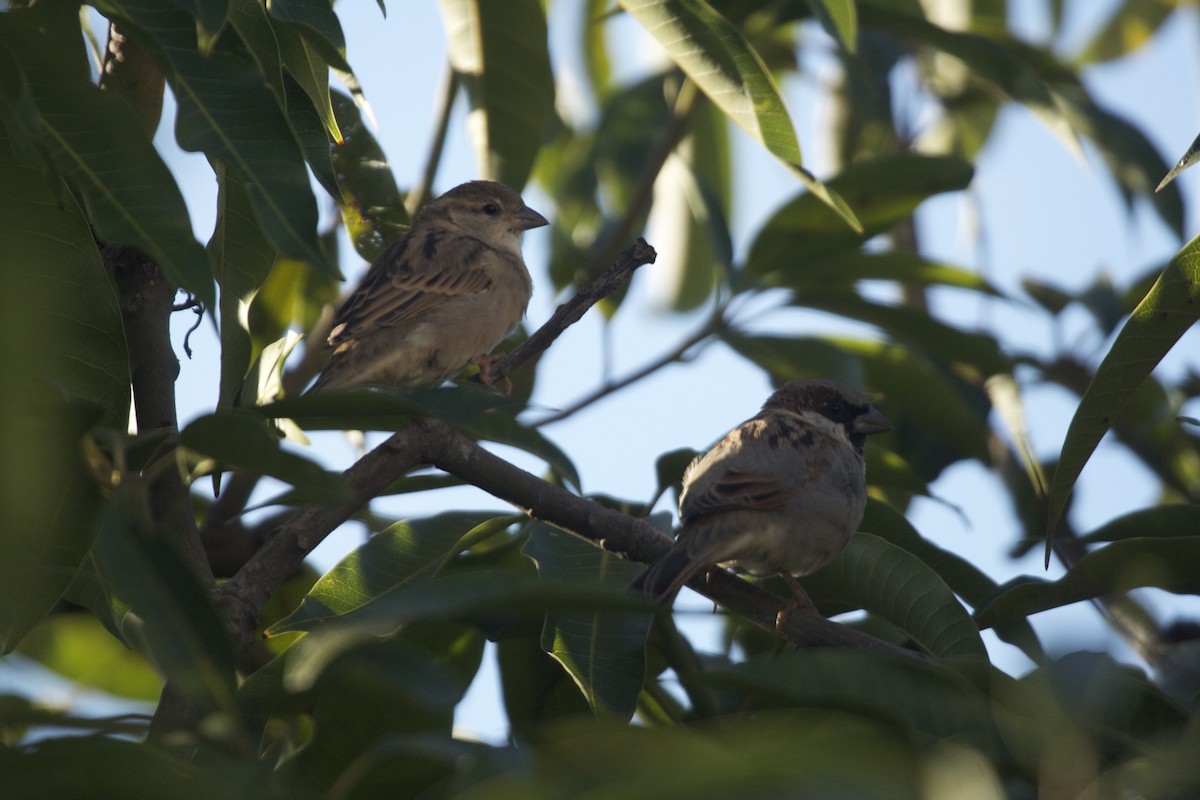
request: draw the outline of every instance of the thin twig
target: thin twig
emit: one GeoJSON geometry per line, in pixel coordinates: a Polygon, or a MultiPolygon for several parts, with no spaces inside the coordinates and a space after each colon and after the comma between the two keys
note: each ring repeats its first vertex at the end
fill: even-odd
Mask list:
{"type": "Polygon", "coordinates": [[[649,376],[668,365],[686,360],[689,350],[702,343],[712,335],[712,330],[706,325],[704,329],[687,338],[676,348],[632,373],[618,380],[606,383],[568,407],[547,416],[531,424],[530,427],[535,428],[561,421],[588,407],[596,402],[649,376]]]}
{"type": "Polygon", "coordinates": [[[480,379],[490,385],[502,380],[516,367],[544,352],[568,327],[576,322],[598,301],[611,294],[639,267],[655,261],[658,253],[640,237],[634,244],[619,254],[615,261],[595,280],[587,287],[559,306],[547,322],[511,351],[490,361],[480,373],[480,379]]]}

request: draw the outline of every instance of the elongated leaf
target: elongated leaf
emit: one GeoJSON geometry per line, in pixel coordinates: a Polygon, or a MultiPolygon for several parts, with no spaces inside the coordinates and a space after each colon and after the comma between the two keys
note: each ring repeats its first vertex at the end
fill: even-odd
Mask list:
{"type": "Polygon", "coordinates": [[[211,52],[218,36],[225,23],[229,8],[229,0],[171,0],[171,2],[188,12],[196,21],[196,31],[198,47],[200,51],[206,54],[211,52]]]}
{"type": "Polygon", "coordinates": [[[846,650],[823,649],[750,660],[744,663],[703,673],[704,682],[717,686],[731,688],[795,706],[841,710],[883,719],[907,731],[918,731],[931,738],[955,737],[997,755],[1005,751],[995,726],[990,699],[959,674],[943,666],[892,657],[873,656],[846,650]]]}
{"type": "Polygon", "coordinates": [[[893,339],[930,354],[936,362],[967,364],[986,376],[1012,371],[1010,363],[1001,350],[997,341],[989,335],[964,331],[934,319],[925,312],[911,308],[874,303],[864,299],[855,292],[835,289],[829,290],[811,288],[797,292],[794,299],[795,304],[813,308],[859,320],[877,326],[893,339]]]}
{"type": "Polygon", "coordinates": [[[1115,541],[1084,556],[1058,581],[1048,581],[1027,577],[1010,582],[987,604],[977,611],[976,620],[982,629],[1069,604],[1143,587],[1153,587],[1180,594],[1200,593],[1200,572],[1194,568],[1200,557],[1200,536],[1184,535],[1166,538],[1133,537],[1115,541]]]}
{"type": "Polygon", "coordinates": [[[1162,179],[1156,188],[1156,191],[1161,191],[1169,184],[1183,171],[1200,160],[1200,136],[1197,136],[1181,158],[1167,173],[1162,179]]]}
{"type": "MultiPolygon", "coordinates": [[[[542,646],[573,678],[594,712],[627,720],[634,714],[645,677],[645,643],[652,619],[648,614],[613,614],[587,610],[549,609],[542,633],[542,646]]],[[[524,552],[537,562],[539,574],[545,579],[569,581],[581,584],[625,588],[642,568],[566,533],[539,522],[532,526],[524,552]]]]}
{"type": "MultiPolygon", "coordinates": [[[[86,431],[97,423],[123,430],[129,414],[129,380],[125,342],[116,299],[82,210],[30,138],[23,136],[14,117],[6,115],[0,133],[0,243],[6,266],[0,270],[0,421],[0,589],[0,652],[8,653],[58,601],[78,571],[91,541],[90,517],[99,503],[98,489],[85,460],[86,431]]],[[[20,85],[0,82],[0,98],[10,99],[20,85]]],[[[0,63],[8,53],[0,46],[0,63]]]]}
{"type": "Polygon", "coordinates": [[[292,631],[309,629],[320,621],[347,613],[368,603],[395,587],[411,584],[427,584],[445,563],[474,542],[508,526],[522,518],[498,512],[450,512],[427,518],[400,522],[374,536],[340,561],[316,582],[299,607],[291,614],[268,629],[267,635],[273,636],[292,631]]]}
{"type": "Polygon", "coordinates": [[[1176,0],[1124,0],[1113,8],[1110,16],[1077,57],[1077,61],[1084,64],[1115,59],[1129,54],[1140,48],[1156,34],[1163,23],[1180,4],[1176,0]]]}
{"type": "MultiPolygon", "coordinates": [[[[897,509],[868,497],[868,506],[860,529],[877,535],[917,556],[941,577],[955,594],[973,607],[980,607],[995,594],[998,585],[988,575],[957,554],[943,549],[926,540],[897,509]]],[[[1024,619],[1017,619],[997,627],[996,632],[1002,640],[1018,647],[1035,662],[1044,659],[1045,654],[1034,628],[1024,619]]]]}
{"type": "MultiPolygon", "coordinates": [[[[330,65],[295,27],[286,25],[277,25],[274,30],[284,68],[302,89],[309,101],[309,105],[320,119],[329,137],[336,142],[342,142],[342,135],[337,124],[330,98],[329,81],[330,65]]],[[[289,116],[292,110],[292,105],[299,102],[299,98],[293,97],[288,104],[289,116]]]]}
{"type": "Polygon", "coordinates": [[[933,24],[924,17],[919,5],[913,4],[909,10],[897,10],[882,0],[857,0],[862,27],[874,27],[887,32],[942,51],[959,59],[970,68],[973,76],[990,82],[1014,100],[1028,106],[1073,153],[1082,154],[1078,138],[1064,112],[1063,101],[1024,57],[1021,47],[1016,42],[1003,42],[976,34],[951,31],[933,24]]]}
{"type": "Polygon", "coordinates": [[[259,414],[231,408],[201,417],[187,426],[180,434],[181,443],[190,449],[213,458],[223,465],[253,473],[269,475],[294,486],[310,502],[335,503],[344,498],[347,490],[339,474],[326,471],[305,457],[284,450],[266,420],[259,414]]]}
{"type": "Polygon", "coordinates": [[[788,285],[795,289],[809,286],[818,287],[834,284],[848,284],[861,280],[887,280],[914,286],[940,286],[964,289],[995,297],[1003,297],[1002,293],[977,272],[967,268],[928,259],[918,254],[902,251],[867,251],[859,249],[832,254],[788,275],[791,281],[788,285]]]}
{"type": "Polygon", "coordinates": [[[855,0],[805,0],[827,33],[835,39],[842,48],[851,53],[857,52],[858,18],[855,0]]]}
{"type": "Polygon", "coordinates": [[[157,702],[162,690],[162,678],[143,654],[129,648],[115,637],[91,614],[54,614],[47,618],[22,642],[19,653],[40,663],[58,674],[82,685],[120,696],[146,702],[157,702]]]}
{"type": "Polygon", "coordinates": [[[1200,315],[1200,240],[1199,236],[1184,246],[1168,265],[1158,280],[1121,329],[1083,396],[1069,426],[1049,493],[1046,538],[1046,558],[1048,563],[1052,541],[1061,515],[1077,479],[1098,443],[1136,391],[1157,364],[1200,315]]]}
{"type": "Polygon", "coordinates": [[[329,0],[272,0],[267,5],[272,18],[288,25],[293,25],[322,55],[325,61],[341,70],[349,72],[349,67],[345,60],[346,48],[344,34],[339,20],[329,0]]]}
{"type": "Polygon", "coordinates": [[[208,252],[220,290],[221,342],[221,367],[218,405],[226,408],[234,404],[250,366],[253,348],[249,331],[248,307],[274,262],[275,252],[263,235],[254,216],[250,201],[245,189],[224,166],[217,168],[218,184],[217,219],[213,234],[208,244],[208,252]]]}
{"type": "Polygon", "coordinates": [[[293,418],[305,428],[315,429],[398,430],[407,426],[413,418],[424,417],[440,419],[457,426],[472,422],[489,410],[513,411],[520,407],[518,402],[477,385],[465,384],[458,386],[415,389],[404,391],[372,387],[360,387],[345,391],[316,392],[263,406],[260,411],[267,416],[293,418]]]}
{"type": "Polygon", "coordinates": [[[917,557],[875,535],[859,532],[853,536],[845,550],[827,567],[803,579],[802,583],[819,605],[824,602],[845,603],[854,608],[863,608],[894,624],[930,653],[941,657],[972,656],[986,659],[986,650],[972,619],[942,579],[917,557]]]}
{"type": "Polygon", "coordinates": [[[548,48],[545,12],[540,0],[510,0],[501,4],[484,0],[439,0],[445,24],[450,62],[466,91],[471,108],[468,130],[482,176],[508,184],[518,190],[526,183],[546,130],[547,113],[552,107],[553,85],[548,48]]]}
{"type": "Polygon", "coordinates": [[[105,243],[135,246],[151,256],[173,282],[191,292],[212,308],[215,295],[207,259],[193,236],[187,208],[173,177],[148,139],[141,123],[127,102],[101,91],[92,83],[86,69],[77,16],[66,6],[46,4],[0,15],[0,43],[12,57],[0,57],[0,84],[28,88],[28,97],[37,111],[37,138],[57,167],[79,192],[96,235],[105,243]]]}
{"type": "Polygon", "coordinates": [[[96,5],[102,14],[126,23],[140,42],[159,58],[179,105],[175,136],[183,150],[202,152],[225,163],[245,185],[261,227],[278,251],[336,275],[336,267],[327,260],[316,235],[317,209],[300,151],[281,108],[249,54],[223,47],[204,57],[195,49],[190,16],[162,6],[163,0],[100,0],[96,5]]]}
{"type": "Polygon", "coordinates": [[[812,195],[830,208],[853,229],[862,230],[856,214],[842,197],[803,168],[800,147],[793,125],[773,78],[756,52],[737,29],[703,0],[620,0],[621,6],[653,35],[673,59],[719,108],[779,160],[807,186],[812,195]]]}
{"type": "Polygon", "coordinates": [[[345,139],[332,150],[331,156],[340,190],[342,218],[356,251],[367,261],[373,262],[388,244],[394,241],[407,230],[410,220],[404,204],[404,197],[397,185],[385,153],[364,121],[357,105],[346,95],[335,91],[332,96],[333,108],[345,139]]]}
{"type": "Polygon", "coordinates": [[[898,222],[909,217],[924,200],[939,193],[962,190],[968,186],[973,176],[973,168],[958,158],[902,155],[883,157],[850,165],[828,183],[854,207],[863,226],[862,237],[846,229],[834,215],[810,194],[801,194],[776,211],[755,237],[745,262],[745,273],[772,285],[790,285],[832,254],[858,250],[863,240],[886,231],[898,222]]]}
{"type": "Polygon", "coordinates": [[[1180,504],[1172,504],[1137,510],[1118,517],[1093,530],[1085,536],[1079,537],[1080,541],[1088,543],[1111,542],[1132,538],[1166,538],[1195,535],[1200,529],[1200,506],[1180,504]]]}
{"type": "MultiPolygon", "coordinates": [[[[140,630],[155,660],[171,683],[204,711],[234,713],[235,665],[233,650],[225,625],[211,602],[208,593],[164,534],[151,528],[144,485],[128,482],[121,484],[107,500],[96,520],[96,538],[91,551],[102,580],[131,605],[132,612],[145,626],[140,630]]],[[[126,627],[134,620],[128,616],[126,627]]]]}

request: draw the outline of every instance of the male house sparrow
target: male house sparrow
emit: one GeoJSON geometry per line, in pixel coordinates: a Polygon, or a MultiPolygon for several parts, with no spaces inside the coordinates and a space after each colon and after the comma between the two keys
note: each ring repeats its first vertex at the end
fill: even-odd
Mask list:
{"type": "Polygon", "coordinates": [[[758,414],[735,428],[707,453],[693,461],[684,474],[679,510],[681,527],[676,544],[633,583],[649,595],[670,601],[694,574],[715,564],[759,576],[780,573],[789,583],[800,606],[808,600],[793,576],[809,574],[827,563],[842,550],[864,516],[866,498],[864,447],[866,436],[890,430],[892,426],[861,392],[831,380],[798,380],[787,383],[770,396],[758,414]]]}
{"type": "Polygon", "coordinates": [[[532,282],[521,254],[523,231],[549,224],[544,217],[526,206],[518,193],[505,185],[490,181],[472,181],[451,189],[427,205],[414,219],[410,230],[379,255],[360,284],[338,310],[328,340],[333,354],[312,389],[341,389],[364,384],[382,384],[401,388],[440,383],[487,355],[521,321],[532,293],[532,282]]]}

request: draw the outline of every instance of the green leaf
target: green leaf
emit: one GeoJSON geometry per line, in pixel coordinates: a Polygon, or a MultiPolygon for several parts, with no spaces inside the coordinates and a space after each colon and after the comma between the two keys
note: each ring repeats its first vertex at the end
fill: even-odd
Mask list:
{"type": "Polygon", "coordinates": [[[811,194],[801,194],[776,211],[759,232],[750,246],[744,269],[748,275],[762,280],[768,285],[790,285],[833,254],[858,250],[863,240],[885,232],[897,223],[910,217],[920,204],[935,194],[965,189],[974,177],[971,165],[957,158],[907,155],[881,157],[849,165],[828,184],[855,208],[862,225],[862,235],[847,230],[837,217],[811,194]]]}
{"type": "MultiPolygon", "coordinates": [[[[900,512],[888,505],[872,498],[868,498],[867,509],[859,530],[874,534],[906,550],[919,558],[939,575],[953,592],[974,608],[980,607],[995,594],[998,585],[988,575],[957,554],[934,545],[922,536],[900,512]]],[[[996,633],[1002,640],[1018,647],[1032,660],[1039,661],[1046,657],[1034,628],[1024,619],[1018,619],[997,627],[996,633]]]]}
{"type": "Polygon", "coordinates": [[[145,485],[127,482],[117,487],[96,516],[96,536],[91,552],[103,581],[119,596],[129,603],[133,614],[124,620],[127,635],[131,624],[141,624],[139,631],[153,658],[170,682],[205,712],[234,713],[235,659],[228,633],[207,592],[164,532],[151,528],[145,485]]]}
{"type": "Polygon", "coordinates": [[[162,690],[162,679],[142,653],[130,649],[116,638],[90,613],[60,613],[48,617],[25,638],[18,651],[58,674],[81,685],[124,697],[149,702],[157,702],[162,690]]]}
{"type": "Polygon", "coordinates": [[[847,650],[823,649],[774,655],[703,673],[704,683],[749,694],[756,705],[828,709],[859,714],[889,722],[901,730],[917,733],[934,740],[950,737],[997,755],[1006,752],[993,720],[992,701],[963,676],[944,666],[895,657],[872,655],[847,650]]]}
{"type": "Polygon", "coordinates": [[[229,0],[169,0],[174,4],[188,12],[196,20],[196,36],[199,50],[205,54],[210,53],[215,45],[217,37],[224,26],[229,10],[229,0]]]}
{"type": "Polygon", "coordinates": [[[483,0],[439,0],[447,35],[447,47],[450,63],[466,92],[472,114],[468,130],[482,176],[520,189],[526,183],[542,143],[552,102],[554,85],[550,66],[545,11],[540,0],[509,0],[503,4],[483,0]]]}
{"type": "Polygon", "coordinates": [[[0,83],[28,90],[27,111],[37,110],[37,139],[64,177],[80,195],[95,234],[104,243],[136,246],[154,259],[172,281],[195,295],[211,309],[215,296],[208,262],[194,237],[184,199],[171,174],[152,145],[132,108],[123,99],[101,91],[91,80],[86,70],[77,14],[66,6],[45,4],[0,15],[0,76],[0,83]]]}
{"type": "Polygon", "coordinates": [[[903,306],[880,304],[866,300],[855,292],[836,289],[820,289],[815,287],[798,291],[792,300],[795,304],[858,320],[878,327],[891,338],[927,353],[938,363],[960,364],[971,367],[984,377],[1011,371],[1011,364],[1002,352],[997,341],[989,335],[962,330],[935,319],[925,311],[903,306]]]}
{"type": "Polygon", "coordinates": [[[1152,587],[1179,594],[1195,594],[1200,592],[1200,573],[1194,568],[1200,557],[1200,535],[1182,535],[1166,538],[1132,537],[1113,542],[1084,556],[1055,582],[1028,577],[1019,578],[1005,585],[991,601],[976,612],[976,620],[982,629],[1069,604],[1143,587],[1152,587]]]}
{"type": "Polygon", "coordinates": [[[1155,35],[1166,20],[1179,5],[1178,0],[1126,0],[1114,8],[1106,21],[1076,58],[1079,64],[1090,64],[1101,61],[1107,61],[1125,56],[1139,49],[1155,35]]]}
{"type": "Polygon", "coordinates": [[[1121,329],[1084,394],[1069,426],[1047,500],[1046,558],[1048,563],[1051,544],[1061,516],[1078,477],[1100,440],[1140,386],[1158,363],[1200,315],[1200,236],[1184,246],[1169,263],[1158,280],[1121,329]]]}
{"type": "Polygon", "coordinates": [[[249,328],[249,305],[274,264],[275,252],[263,234],[254,216],[249,197],[244,187],[224,166],[218,165],[216,169],[218,181],[217,218],[213,234],[208,244],[208,251],[220,292],[221,367],[218,407],[229,407],[234,405],[250,366],[253,348],[249,328]]]}
{"type": "Polygon", "coordinates": [[[877,28],[891,36],[903,37],[946,53],[960,60],[970,69],[972,77],[991,83],[1017,102],[1024,104],[1048,126],[1073,153],[1081,154],[1078,138],[1064,112],[1063,100],[1042,78],[1032,64],[1024,57],[1027,52],[1016,42],[1004,41],[975,34],[951,31],[933,24],[926,19],[916,3],[911,10],[895,10],[882,0],[857,0],[863,28],[877,28]]]}
{"type": "Polygon", "coordinates": [[[690,311],[704,304],[711,295],[714,287],[732,266],[733,250],[728,224],[732,155],[726,118],[710,103],[704,103],[692,116],[691,133],[677,148],[656,179],[656,197],[653,210],[655,231],[677,245],[658,255],[655,268],[670,284],[670,304],[674,311],[690,311]]]}
{"type": "Polygon", "coordinates": [[[295,611],[269,628],[266,635],[274,636],[293,631],[310,629],[320,622],[349,612],[363,606],[394,588],[408,584],[421,585],[428,583],[447,562],[465,549],[524,518],[501,512],[450,512],[427,518],[400,522],[375,535],[340,561],[316,582],[295,611]]]}
{"type": "Polygon", "coordinates": [[[856,53],[858,35],[857,8],[854,0],[806,0],[806,3],[820,22],[825,31],[837,41],[840,47],[850,53],[856,53]]]}
{"type": "Polygon", "coordinates": [[[186,14],[163,8],[160,0],[99,0],[95,6],[105,15],[128,25],[131,33],[159,59],[179,105],[175,135],[182,149],[203,153],[225,163],[244,184],[263,230],[279,252],[337,276],[337,269],[326,257],[317,238],[317,209],[302,156],[282,110],[250,55],[230,47],[219,47],[206,57],[193,47],[192,21],[186,14]]]}
{"type": "Polygon", "coordinates": [[[846,604],[853,608],[863,608],[892,623],[928,652],[939,657],[971,656],[987,659],[987,653],[975,624],[941,577],[917,557],[884,539],[869,533],[859,532],[852,537],[846,548],[825,568],[804,578],[802,584],[819,606],[825,603],[846,604]]]}
{"type": "MultiPolygon", "coordinates": [[[[648,614],[614,614],[597,611],[550,608],[547,612],[541,640],[543,648],[558,661],[572,677],[594,712],[628,720],[634,714],[645,677],[645,642],[653,617],[648,614]]],[[[540,522],[532,526],[524,552],[537,563],[539,574],[546,580],[625,589],[642,569],[640,565],[623,560],[574,536],[540,522]]]]}
{"type": "Polygon", "coordinates": [[[800,291],[803,287],[819,287],[834,284],[851,284],[860,280],[888,280],[906,285],[923,287],[938,286],[964,289],[995,297],[1005,296],[980,274],[970,269],[928,259],[918,254],[904,251],[870,251],[856,249],[834,253],[795,272],[789,287],[800,291]]]}
{"type": "Polygon", "coordinates": [[[343,391],[320,391],[282,400],[262,407],[258,410],[269,417],[293,419],[307,429],[401,430],[415,418],[429,418],[440,419],[454,426],[461,426],[475,421],[490,410],[505,412],[520,409],[518,402],[478,385],[469,384],[402,390],[374,387],[359,387],[343,391]]]}
{"type": "Polygon", "coordinates": [[[283,449],[277,436],[263,415],[240,409],[228,409],[197,418],[180,433],[180,442],[189,449],[215,459],[224,467],[257,474],[269,475],[295,487],[307,501],[325,504],[335,504],[345,499],[348,491],[340,474],[324,470],[313,461],[283,449]]]}
{"type": "Polygon", "coordinates": [[[342,200],[339,207],[351,241],[359,255],[372,263],[384,249],[407,230],[410,220],[385,153],[364,121],[356,104],[344,94],[334,92],[332,96],[334,111],[344,139],[332,149],[331,156],[342,200]]]}
{"type": "MultiPolygon", "coordinates": [[[[329,137],[336,142],[342,141],[342,135],[336,121],[330,97],[329,80],[329,64],[306,38],[295,27],[287,25],[276,25],[274,29],[283,66],[287,72],[303,90],[308,99],[309,107],[315,111],[329,137]]],[[[289,98],[288,109],[290,115],[294,103],[302,102],[300,97],[289,98]]],[[[323,3],[328,10],[329,5],[323,3]]]]}
{"type": "Polygon", "coordinates": [[[277,31],[290,25],[294,26],[321,55],[326,62],[345,72],[351,71],[345,60],[346,46],[341,24],[329,0],[270,0],[268,8],[272,18],[286,24],[282,26],[275,26],[277,31]]]}
{"type": "MultiPolygon", "coordinates": [[[[326,124],[321,118],[311,99],[289,73],[284,79],[287,107],[287,120],[307,163],[321,187],[336,201],[341,195],[338,186],[338,179],[332,164],[330,135],[326,124]]],[[[339,131],[337,137],[342,138],[339,131]]],[[[327,97],[326,104],[330,102],[327,97]]]]}
{"type": "Polygon", "coordinates": [[[802,167],[801,151],[794,127],[772,76],[754,49],[734,26],[702,0],[620,0],[621,6],[654,36],[678,65],[722,111],[761,144],[807,186],[810,192],[853,229],[862,230],[856,214],[837,192],[823,184],[802,167]]]}
{"type": "Polygon", "coordinates": [[[1156,188],[1156,191],[1160,191],[1174,180],[1180,173],[1200,160],[1200,134],[1193,141],[1184,155],[1170,170],[1162,179],[1156,188]]]}
{"type": "Polygon", "coordinates": [[[1180,504],[1173,504],[1141,509],[1119,516],[1078,539],[1085,543],[1113,542],[1133,538],[1168,538],[1182,536],[1193,536],[1200,528],[1200,506],[1180,504]]]}

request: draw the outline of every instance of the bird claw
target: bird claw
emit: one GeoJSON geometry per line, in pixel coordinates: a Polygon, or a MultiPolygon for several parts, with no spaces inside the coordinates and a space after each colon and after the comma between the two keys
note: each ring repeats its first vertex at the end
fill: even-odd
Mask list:
{"type": "Polygon", "coordinates": [[[500,356],[488,354],[479,357],[473,361],[479,367],[478,380],[485,386],[498,389],[506,396],[512,394],[513,386],[507,375],[502,375],[498,383],[491,375],[491,368],[494,363],[499,360],[500,356]]]}

